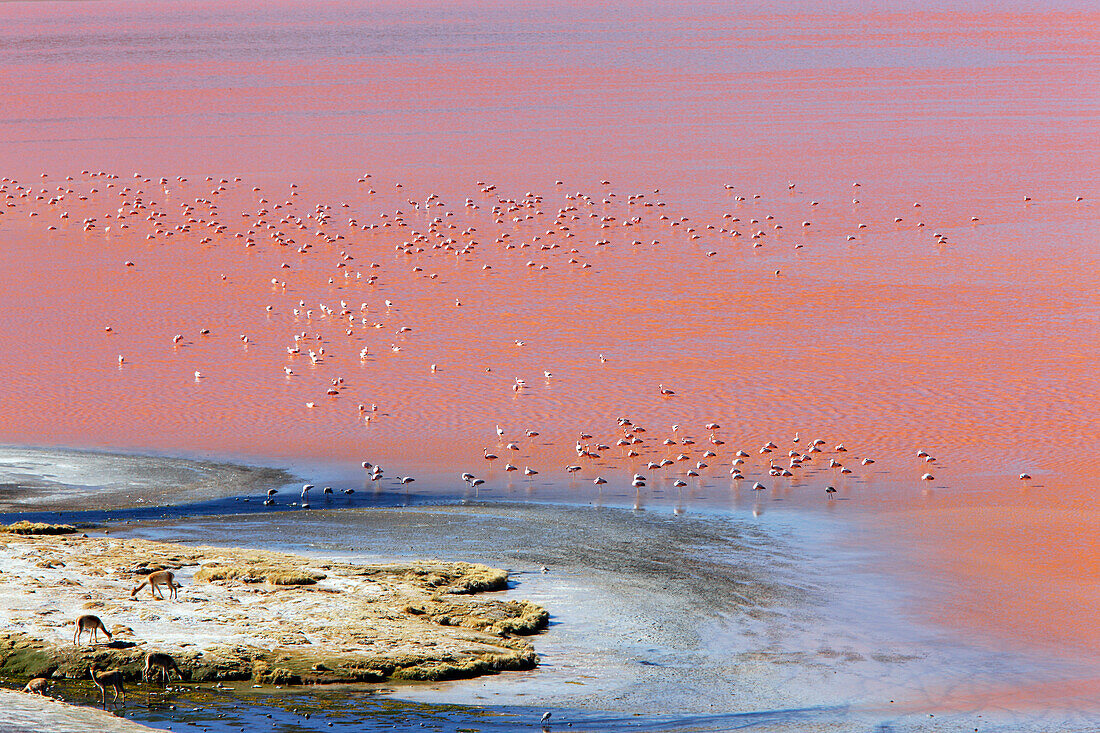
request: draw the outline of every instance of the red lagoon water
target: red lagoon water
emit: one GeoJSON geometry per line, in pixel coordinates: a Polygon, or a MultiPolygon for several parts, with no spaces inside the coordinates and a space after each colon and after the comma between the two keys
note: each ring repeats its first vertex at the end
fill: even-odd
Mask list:
{"type": "MultiPolygon", "coordinates": [[[[347,464],[368,460],[421,476],[473,471],[489,479],[485,491],[545,492],[568,483],[567,464],[582,465],[568,492],[601,476],[628,501],[706,496],[730,502],[823,505],[825,483],[885,520],[898,509],[907,544],[967,584],[952,618],[987,628],[991,598],[1061,644],[1072,609],[1097,595],[1096,515],[1098,355],[1098,15],[1088,12],[827,13],[794,4],[775,14],[742,16],[721,7],[522,6],[361,4],[188,4],[0,4],[0,245],[4,254],[0,441],[347,464]],[[1019,572],[1052,590],[1041,611],[1014,581],[1019,572]],[[1063,550],[1053,570],[1028,551],[1048,540],[1063,550]],[[744,483],[728,481],[736,450],[745,450],[744,483]],[[634,471],[660,477],[644,489],[626,488],[634,471]],[[794,475],[769,476],[769,461],[794,475]],[[790,450],[811,459],[790,467],[790,450]]],[[[1095,630],[1072,634],[1095,646],[1095,630]]]]}

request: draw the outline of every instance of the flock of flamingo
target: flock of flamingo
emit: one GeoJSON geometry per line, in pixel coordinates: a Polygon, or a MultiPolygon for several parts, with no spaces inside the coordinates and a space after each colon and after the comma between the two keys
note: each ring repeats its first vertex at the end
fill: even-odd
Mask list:
{"type": "MultiPolygon", "coordinates": [[[[450,207],[437,192],[411,198],[402,183],[382,184],[366,173],[356,179],[362,198],[379,203],[373,212],[361,204],[324,202],[304,205],[298,184],[255,186],[240,176],[205,176],[194,185],[185,177],[152,177],[87,171],[57,179],[44,172],[35,184],[0,178],[0,228],[17,217],[30,217],[42,236],[79,229],[86,240],[103,243],[103,257],[110,257],[119,241],[155,260],[169,251],[191,257],[191,268],[203,269],[202,253],[212,248],[265,256],[245,266],[251,281],[227,283],[230,287],[267,287],[270,302],[250,321],[257,330],[230,336],[243,346],[285,339],[278,377],[287,380],[324,373],[327,362],[367,361],[382,353],[415,349],[418,325],[391,321],[401,316],[400,296],[446,279],[453,283],[497,270],[542,272],[592,269],[600,253],[612,248],[661,247],[663,237],[675,238],[703,258],[711,258],[744,241],[756,249],[774,245],[801,249],[814,239],[814,220],[784,221],[750,207],[762,198],[725,186],[729,210],[711,223],[671,213],[659,190],[619,192],[605,179],[592,191],[568,191],[561,179],[554,182],[552,196],[530,192],[506,198],[494,184],[477,181],[477,193],[450,207]],[[328,295],[310,299],[311,288],[328,295]],[[228,201],[245,204],[234,213],[228,201]],[[386,290],[387,280],[401,286],[386,290]],[[385,198],[375,188],[389,188],[385,198]]],[[[637,491],[659,481],[678,489],[727,465],[730,481],[764,491],[768,480],[787,481],[811,473],[821,476],[829,500],[838,492],[829,477],[871,471],[875,458],[851,455],[843,444],[793,436],[785,447],[773,441],[726,450],[717,421],[691,427],[674,424],[659,439],[649,440],[645,426],[623,417],[600,441],[579,430],[574,463],[557,468],[572,479],[579,474],[600,486],[611,480],[599,471],[619,461],[637,491]]],[[[539,434],[529,429],[510,438],[498,424],[496,445],[480,449],[490,472],[484,477],[465,471],[460,478],[476,490],[502,464],[503,472],[531,478],[548,469],[521,461],[521,443],[539,434]]],[[[315,412],[352,393],[347,376],[332,372],[303,408],[315,412]]],[[[949,235],[921,221],[922,204],[914,201],[915,221],[899,214],[886,226],[909,226],[928,235],[930,244],[945,245],[949,235]]],[[[852,242],[869,228],[858,219],[860,183],[855,182],[850,225],[818,234],[852,242]]],[[[176,332],[164,341],[165,350],[216,337],[209,326],[196,323],[191,332],[176,332]]],[[[377,401],[354,401],[354,420],[370,425],[384,410],[377,401]]],[[[935,458],[922,449],[916,454],[921,480],[932,481],[935,458]]],[[[464,309],[462,285],[452,289],[454,316],[440,315],[443,324],[464,309]]],[[[137,255],[117,263],[117,278],[142,267],[137,255]]],[[[652,389],[664,401],[678,400],[677,390],[660,382],[652,389]]],[[[518,376],[506,384],[516,394],[528,389],[527,379],[518,376]]],[[[363,464],[373,480],[382,481],[385,471],[370,462],[363,464]]],[[[528,338],[517,332],[513,347],[527,348],[528,338]]],[[[125,352],[116,356],[120,370],[132,364],[125,352]]],[[[803,208],[811,215],[821,204],[810,199],[803,208]]],[[[193,379],[201,383],[210,373],[194,369],[193,379]]],[[[119,325],[105,322],[104,332],[118,333],[119,325]]],[[[308,484],[298,506],[308,506],[308,484]]],[[[432,361],[432,374],[447,367],[432,361]]],[[[404,486],[414,480],[407,476],[397,479],[404,486]]]]}

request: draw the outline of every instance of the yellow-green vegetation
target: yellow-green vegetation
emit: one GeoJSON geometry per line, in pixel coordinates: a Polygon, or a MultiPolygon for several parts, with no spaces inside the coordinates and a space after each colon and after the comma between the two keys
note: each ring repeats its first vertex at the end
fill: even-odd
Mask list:
{"type": "Polygon", "coordinates": [[[459,562],[453,563],[439,563],[431,561],[423,561],[415,564],[388,564],[365,567],[360,571],[361,575],[379,577],[402,577],[416,583],[435,589],[437,593],[458,595],[480,593],[507,589],[508,575],[506,571],[489,567],[481,564],[459,562]]]}
{"type": "Polygon", "coordinates": [[[548,612],[531,602],[479,596],[508,586],[507,572],[477,564],[430,561],[367,565],[328,562],[290,554],[245,549],[200,547],[114,538],[52,537],[11,533],[0,544],[0,607],[7,608],[7,629],[0,636],[0,675],[26,677],[47,674],[64,677],[84,677],[92,661],[99,669],[118,667],[128,679],[139,679],[147,651],[169,652],[191,680],[249,679],[262,685],[357,681],[450,679],[535,667],[539,661],[527,636],[547,626],[548,612]],[[177,600],[154,599],[145,588],[132,600],[129,592],[147,573],[168,568],[182,585],[177,600]],[[74,618],[88,612],[97,614],[114,636],[112,644],[74,646],[74,618]]]}
{"type": "Polygon", "coordinates": [[[456,594],[472,594],[506,589],[508,576],[506,571],[479,564],[463,563],[454,563],[443,567],[412,567],[408,572],[435,588],[443,587],[445,593],[456,594]]]}
{"type": "Polygon", "coordinates": [[[455,626],[475,629],[502,636],[535,634],[548,626],[549,614],[544,608],[528,601],[481,601],[468,605],[433,597],[432,602],[417,606],[409,606],[404,609],[406,613],[425,616],[434,622],[444,626],[455,626]]]}
{"type": "Polygon", "coordinates": [[[204,566],[194,575],[195,582],[212,582],[224,580],[234,580],[246,583],[266,582],[272,585],[312,585],[327,577],[322,573],[314,571],[268,565],[247,564],[231,565],[212,564],[204,566]]]}
{"type": "Polygon", "coordinates": [[[78,530],[73,525],[60,524],[34,523],[24,520],[8,525],[0,525],[0,532],[24,535],[58,535],[75,533],[78,530]]]}

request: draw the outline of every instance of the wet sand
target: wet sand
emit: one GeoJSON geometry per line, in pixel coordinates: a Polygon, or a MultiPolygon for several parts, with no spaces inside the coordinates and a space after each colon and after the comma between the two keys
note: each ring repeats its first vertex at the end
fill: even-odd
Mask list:
{"type": "Polygon", "coordinates": [[[109,713],[67,705],[45,697],[0,690],[0,704],[4,711],[3,718],[0,722],[0,730],[4,733],[18,733],[29,730],[47,730],[57,733],[147,733],[152,728],[117,717],[109,713]]]}
{"type": "Polygon", "coordinates": [[[32,512],[102,510],[187,504],[221,498],[263,493],[272,488],[281,488],[295,479],[294,475],[278,469],[259,466],[248,466],[156,456],[8,446],[0,446],[0,512],[32,512]]]}

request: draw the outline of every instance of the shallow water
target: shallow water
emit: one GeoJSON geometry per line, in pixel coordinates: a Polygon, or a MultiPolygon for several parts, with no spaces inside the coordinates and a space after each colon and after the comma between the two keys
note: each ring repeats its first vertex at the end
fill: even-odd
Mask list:
{"type": "MultiPolygon", "coordinates": [[[[126,535],[197,543],[244,544],[352,560],[454,556],[510,568],[515,583],[507,596],[533,600],[552,610],[551,628],[534,640],[542,661],[538,670],[459,682],[398,688],[396,698],[500,707],[541,703],[555,709],[630,713],[654,723],[671,710],[684,730],[712,715],[725,726],[766,699],[777,721],[794,724],[806,715],[823,724],[904,721],[905,717],[946,716],[958,725],[979,715],[1000,715],[1025,729],[1037,715],[1030,704],[1002,700],[1005,687],[1031,688],[1095,675],[1093,663],[1056,660],[1023,639],[1014,644],[995,643],[938,628],[913,613],[914,591],[879,571],[871,553],[844,547],[847,522],[789,513],[765,521],[747,512],[690,516],[570,505],[475,504],[197,519],[121,529],[126,535]]],[[[1098,714],[1085,692],[1048,696],[1046,709],[1075,709],[1095,721],[1098,714]]],[[[1043,714],[1045,727],[1059,718],[1043,714]]]]}
{"type": "MultiPolygon", "coordinates": [[[[890,556],[888,529],[873,530],[863,514],[793,506],[771,511],[785,501],[779,496],[734,508],[656,501],[637,510],[626,503],[553,504],[521,502],[448,501],[437,496],[367,491],[315,498],[315,510],[286,511],[294,492],[273,509],[256,505],[241,515],[243,497],[189,505],[21,516],[58,521],[111,521],[110,534],[194,543],[256,546],[353,561],[441,557],[485,562],[510,569],[514,585],[507,595],[531,599],[553,610],[552,627],[534,640],[543,663],[537,670],[445,684],[276,691],[237,690],[249,702],[228,716],[222,692],[194,707],[191,693],[171,697],[177,709],[139,703],[126,714],[153,725],[233,730],[272,718],[279,729],[293,731],[404,718],[450,729],[512,730],[544,707],[583,730],[719,730],[742,726],[779,730],[839,730],[886,725],[898,730],[935,730],[925,716],[950,725],[991,724],[1011,730],[1088,730],[1096,724],[1094,659],[1067,646],[1055,657],[1042,637],[975,634],[926,615],[923,608],[943,606],[942,593],[952,574],[915,577],[890,556]],[[297,705],[315,710],[311,723],[286,709],[297,705]],[[370,712],[380,705],[369,694],[383,691],[385,713],[370,712]],[[489,710],[440,707],[458,704],[489,710]]],[[[89,477],[105,462],[101,458],[75,474],[89,477]]],[[[81,700],[79,684],[66,699],[81,700]]],[[[891,517],[872,512],[880,526],[891,517]]],[[[826,508],[854,499],[826,500],[826,508]]]]}

